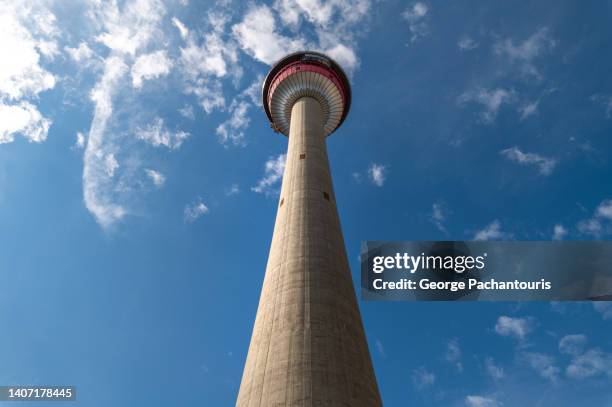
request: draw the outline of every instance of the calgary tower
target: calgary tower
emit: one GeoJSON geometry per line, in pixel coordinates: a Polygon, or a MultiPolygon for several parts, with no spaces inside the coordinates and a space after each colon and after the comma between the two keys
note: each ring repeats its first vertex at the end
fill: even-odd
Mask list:
{"type": "Polygon", "coordinates": [[[382,406],[354,290],[336,205],[326,147],[326,138],[342,124],[348,113],[351,101],[351,90],[347,77],[338,64],[324,54],[308,51],[290,54],[274,65],[263,83],[263,106],[273,129],[288,137],[288,150],[272,241],[259,304],[236,405],[242,407],[300,406],[317,407],[327,406],[370,407],[382,406]]]}

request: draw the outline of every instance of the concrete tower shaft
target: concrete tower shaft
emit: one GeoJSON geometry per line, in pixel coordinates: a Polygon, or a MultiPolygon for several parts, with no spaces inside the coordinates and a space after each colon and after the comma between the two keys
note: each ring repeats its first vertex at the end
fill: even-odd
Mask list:
{"type": "Polygon", "coordinates": [[[325,141],[329,113],[319,97],[311,95],[302,95],[293,101],[289,112],[290,126],[287,132],[289,139],[286,164],[273,236],[257,314],[236,406],[241,407],[270,407],[274,406],[317,407],[323,406],[372,407],[382,406],[379,394],[350,273],[334,195],[325,141]]]}

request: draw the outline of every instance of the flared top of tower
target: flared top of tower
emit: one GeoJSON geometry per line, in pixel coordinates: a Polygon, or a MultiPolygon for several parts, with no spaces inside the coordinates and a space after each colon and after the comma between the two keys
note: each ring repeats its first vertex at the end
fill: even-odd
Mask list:
{"type": "Polygon", "coordinates": [[[273,66],[264,81],[262,92],[262,100],[264,108],[273,129],[288,136],[292,106],[299,98],[307,96],[317,99],[321,104],[324,116],[324,130],[326,137],[338,128],[347,116],[351,102],[351,91],[348,79],[341,67],[332,59],[324,54],[312,51],[301,51],[287,55],[273,66]]]}

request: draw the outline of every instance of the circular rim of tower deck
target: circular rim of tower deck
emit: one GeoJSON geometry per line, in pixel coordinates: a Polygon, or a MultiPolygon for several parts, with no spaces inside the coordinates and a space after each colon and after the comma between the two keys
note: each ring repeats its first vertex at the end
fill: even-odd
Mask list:
{"type": "Polygon", "coordinates": [[[262,102],[266,114],[273,128],[288,137],[288,128],[286,134],[275,122],[268,101],[270,89],[274,81],[285,69],[298,63],[302,62],[306,65],[322,68],[332,74],[339,83],[334,83],[343,99],[343,109],[339,121],[331,131],[326,132],[326,136],[331,134],[341,126],[348,114],[351,104],[351,87],[347,76],[339,64],[327,55],[316,51],[299,51],[287,55],[274,64],[267,75],[263,83],[262,90],[262,102]],[[310,56],[315,58],[308,58],[310,56]]]}

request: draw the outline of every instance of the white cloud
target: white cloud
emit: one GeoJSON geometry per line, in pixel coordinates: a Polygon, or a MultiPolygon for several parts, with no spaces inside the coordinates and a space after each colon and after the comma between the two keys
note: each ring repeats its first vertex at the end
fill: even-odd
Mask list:
{"type": "Polygon", "coordinates": [[[163,119],[158,117],[154,119],[153,123],[143,129],[139,128],[136,132],[136,137],[141,140],[145,141],[156,147],[164,146],[170,149],[178,149],[182,144],[190,135],[189,133],[182,131],[172,132],[167,129],[164,124],[163,119]]]}
{"type": "Polygon", "coordinates": [[[612,320],[612,302],[608,302],[598,301],[597,302],[593,302],[594,309],[602,315],[603,319],[608,320],[612,320]]]}
{"type": "Polygon", "coordinates": [[[151,169],[145,169],[146,174],[151,180],[156,187],[159,188],[165,183],[166,178],[163,174],[158,171],[151,169]]]}
{"type": "Polygon", "coordinates": [[[41,66],[41,58],[51,59],[58,53],[55,38],[58,34],[55,15],[42,6],[35,9],[21,2],[4,2],[0,8],[0,47],[4,56],[0,68],[0,144],[13,142],[16,135],[21,135],[30,142],[41,142],[46,140],[52,121],[41,114],[37,106],[27,99],[37,100],[40,93],[53,88],[57,82],[54,75],[41,66]]]}
{"type": "Polygon", "coordinates": [[[76,134],[76,138],[75,143],[73,147],[75,149],[82,149],[85,147],[86,141],[86,136],[81,132],[77,132],[76,134]]]}
{"type": "Polygon", "coordinates": [[[126,215],[130,180],[138,178],[132,176],[132,165],[128,159],[121,175],[114,172],[111,177],[107,169],[106,157],[119,151],[123,145],[116,140],[122,132],[108,132],[109,125],[116,126],[112,118],[114,108],[113,100],[120,92],[120,85],[124,84],[129,68],[128,63],[155,38],[159,38],[162,34],[159,25],[165,10],[160,0],[139,0],[134,2],[126,3],[121,10],[116,2],[94,2],[90,4],[89,16],[92,26],[102,32],[94,38],[109,48],[110,53],[102,63],[103,71],[101,76],[91,92],[90,97],[94,104],[94,113],[83,158],[83,194],[86,207],[94,216],[97,222],[104,228],[110,227],[126,215]]]}
{"type": "MultiPolygon", "coordinates": [[[[363,23],[369,19],[372,0],[340,0],[332,1],[310,0],[276,0],[273,5],[273,9],[279,14],[281,23],[289,27],[292,37],[279,36],[275,38],[276,42],[282,44],[281,46],[290,50],[305,49],[319,50],[331,56],[351,75],[359,65],[359,59],[355,51],[355,39],[365,32],[367,25],[363,23]],[[316,35],[318,42],[309,42],[301,34],[307,30],[299,27],[302,21],[309,24],[308,30],[312,29],[316,35]]],[[[282,55],[278,54],[269,59],[269,63],[273,62],[282,55]]]]}
{"type": "Polygon", "coordinates": [[[116,159],[114,154],[110,153],[105,156],[104,161],[104,170],[108,177],[112,178],[115,174],[116,170],[119,168],[119,164],[117,160],[116,159]]]}
{"type": "Polygon", "coordinates": [[[200,77],[195,83],[196,84],[188,85],[185,89],[185,93],[195,95],[198,101],[206,113],[209,114],[215,109],[223,108],[226,105],[221,83],[217,80],[210,81],[200,77]]]}
{"type": "Polygon", "coordinates": [[[475,40],[468,36],[462,36],[457,43],[458,48],[462,51],[469,51],[474,49],[478,47],[479,45],[475,40]]]}
{"type": "MultiPolygon", "coordinates": [[[[571,356],[571,360],[565,370],[566,375],[568,378],[580,380],[601,375],[607,375],[612,379],[612,355],[602,351],[597,348],[586,349],[588,338],[582,334],[565,335],[559,342],[559,350],[563,353],[571,356]]],[[[601,304],[610,304],[601,302],[601,304]]],[[[609,308],[612,312],[612,307],[609,308]]]]}
{"type": "Polygon", "coordinates": [[[506,56],[510,61],[519,65],[522,72],[524,74],[538,78],[541,78],[541,74],[534,64],[535,59],[556,46],[556,41],[550,37],[548,29],[541,28],[522,43],[515,45],[513,41],[508,39],[495,43],[494,50],[496,54],[506,56]]]}
{"type": "Polygon", "coordinates": [[[533,115],[534,115],[538,112],[539,100],[534,101],[526,103],[519,108],[520,116],[520,120],[522,121],[533,115]]]}
{"type": "Polygon", "coordinates": [[[334,11],[334,2],[323,2],[319,0],[285,0],[281,1],[277,1],[275,5],[279,6],[281,18],[285,23],[292,25],[296,25],[299,23],[299,19],[302,15],[310,22],[316,25],[323,26],[327,25],[331,22],[334,11]]]}
{"type": "Polygon", "coordinates": [[[527,352],[523,355],[530,366],[533,369],[543,378],[555,383],[559,380],[559,376],[560,370],[555,364],[555,359],[551,356],[539,353],[531,352],[527,352]]]}
{"type": "Polygon", "coordinates": [[[112,99],[116,90],[116,84],[125,74],[128,68],[121,58],[111,57],[106,60],[103,76],[92,91],[90,96],[95,105],[93,118],[84,155],[83,178],[83,185],[84,199],[86,206],[101,226],[107,227],[124,216],[127,211],[121,205],[114,203],[112,182],[108,177],[104,160],[105,151],[109,149],[105,142],[105,134],[108,121],[112,114],[113,107],[112,99]]]}
{"type": "Polygon", "coordinates": [[[5,97],[11,100],[19,100],[24,97],[35,97],[40,93],[54,87],[56,82],[55,76],[43,68],[40,64],[40,59],[42,51],[40,46],[41,41],[45,42],[49,33],[53,34],[55,18],[51,13],[45,12],[31,15],[31,11],[21,9],[18,4],[3,3],[0,13],[0,48],[5,56],[0,67],[0,97],[5,97]],[[31,29],[25,28],[26,21],[31,29]],[[38,36],[36,31],[43,33],[38,36]]]}
{"type": "Polygon", "coordinates": [[[269,7],[265,5],[253,7],[246,14],[241,22],[233,26],[232,30],[236,39],[240,45],[242,49],[254,58],[266,64],[272,64],[285,55],[290,52],[301,50],[307,48],[305,40],[298,38],[293,39],[279,34],[276,30],[276,22],[273,14],[269,7]]]}
{"type": "Polygon", "coordinates": [[[376,339],[375,341],[375,345],[378,352],[383,358],[386,358],[386,355],[384,347],[382,343],[379,339],[376,339]]]}
{"type": "Polygon", "coordinates": [[[572,335],[566,335],[562,337],[559,343],[559,350],[563,353],[570,355],[578,355],[582,353],[587,342],[587,338],[586,335],[580,334],[574,334],[572,335]]]}
{"type": "Polygon", "coordinates": [[[494,399],[477,395],[470,395],[466,397],[465,402],[466,406],[471,407],[500,407],[504,405],[502,403],[494,399]]]}
{"type": "Polygon", "coordinates": [[[535,153],[526,153],[521,151],[518,147],[515,146],[501,151],[499,152],[509,160],[522,165],[534,166],[538,168],[540,174],[546,176],[551,174],[558,162],[556,159],[545,157],[535,153]]]}
{"type": "Polygon", "coordinates": [[[476,232],[474,236],[473,240],[479,241],[496,240],[507,238],[509,235],[501,231],[501,224],[499,220],[495,220],[484,228],[476,232]]]}
{"type": "Polygon", "coordinates": [[[182,39],[187,39],[189,32],[188,28],[177,18],[173,16],[172,21],[173,25],[177,28],[182,39]]]}
{"type": "Polygon", "coordinates": [[[358,67],[359,63],[358,59],[353,49],[350,48],[343,44],[338,44],[333,47],[326,50],[324,52],[335,60],[339,64],[348,72],[352,72],[358,67]]]}
{"type": "Polygon", "coordinates": [[[141,55],[137,58],[131,69],[132,83],[133,87],[138,88],[142,86],[144,80],[148,80],[167,75],[169,73],[173,63],[168,57],[165,50],[159,50],[149,54],[141,55]]]}
{"type": "Polygon", "coordinates": [[[460,104],[464,104],[468,102],[473,102],[481,105],[484,109],[481,113],[481,119],[486,124],[490,124],[494,122],[502,105],[513,103],[515,99],[515,95],[514,91],[501,88],[490,89],[480,88],[476,90],[466,92],[460,96],[458,100],[460,104]]]}
{"type": "Polygon", "coordinates": [[[71,59],[78,63],[85,63],[91,59],[95,54],[91,49],[86,42],[80,42],[78,47],[72,48],[67,46],[63,49],[67,52],[71,59]]]}
{"type": "Polygon", "coordinates": [[[448,362],[456,366],[459,371],[463,371],[463,366],[461,362],[462,352],[459,346],[458,340],[454,339],[447,343],[446,353],[445,357],[448,362]]]}
{"type": "Polygon", "coordinates": [[[528,334],[532,329],[532,323],[529,319],[525,318],[517,318],[505,316],[500,316],[497,321],[495,328],[495,332],[502,336],[507,336],[512,337],[518,340],[524,340],[528,334]]]}
{"type": "Polygon", "coordinates": [[[225,146],[231,145],[236,146],[245,146],[246,144],[244,135],[244,131],[248,126],[250,122],[250,119],[247,114],[250,106],[249,103],[242,101],[235,101],[230,107],[230,111],[231,115],[229,119],[224,122],[217,127],[216,132],[219,137],[219,142],[225,146]]]}
{"type": "Polygon", "coordinates": [[[274,6],[280,17],[282,22],[286,25],[296,28],[298,27],[301,19],[301,15],[303,11],[299,6],[299,3],[295,0],[275,0],[274,6]]]}
{"type": "Polygon", "coordinates": [[[235,42],[231,39],[225,39],[225,25],[229,17],[223,14],[215,13],[208,13],[208,23],[213,29],[200,37],[185,31],[186,46],[181,48],[180,55],[180,68],[186,79],[185,93],[195,95],[205,112],[209,114],[215,109],[221,109],[225,107],[225,99],[221,79],[231,75],[236,85],[242,74],[242,69],[238,63],[238,55],[235,42]]]}
{"type": "Polygon", "coordinates": [[[500,366],[496,365],[493,359],[489,357],[485,359],[485,369],[487,373],[492,379],[497,380],[504,379],[505,375],[504,369],[500,366]]]}
{"type": "Polygon", "coordinates": [[[262,88],[263,76],[259,75],[246,89],[243,90],[242,95],[246,97],[255,105],[261,107],[262,99],[261,101],[262,95],[261,96],[262,88]]]}
{"type": "Polygon", "coordinates": [[[414,384],[418,389],[422,389],[431,386],[435,383],[436,377],[434,373],[429,371],[422,367],[421,368],[413,370],[412,375],[412,379],[414,384]]]}
{"type": "Polygon", "coordinates": [[[321,36],[333,36],[346,39],[351,36],[350,30],[355,31],[355,24],[361,21],[364,17],[368,16],[372,2],[369,0],[344,0],[332,1],[310,0],[276,0],[273,7],[278,13],[283,23],[288,26],[294,31],[298,28],[302,19],[312,24],[322,40],[321,36]]]}
{"type": "Polygon", "coordinates": [[[606,353],[598,349],[594,348],[588,350],[584,353],[575,355],[566,369],[566,375],[571,378],[576,379],[584,379],[600,375],[605,374],[612,378],[612,355],[606,353]]]}
{"type": "Polygon", "coordinates": [[[601,104],[605,109],[605,113],[607,118],[612,118],[612,96],[606,95],[596,94],[591,97],[591,101],[601,104]]]}
{"type": "Polygon", "coordinates": [[[603,231],[603,227],[600,219],[594,217],[594,218],[587,219],[580,221],[577,225],[578,229],[581,233],[590,235],[599,236],[603,231]]]}
{"type": "Polygon", "coordinates": [[[236,195],[240,193],[240,186],[237,184],[233,184],[228,188],[227,188],[225,193],[227,197],[228,196],[231,196],[236,195]]]}
{"type": "Polygon", "coordinates": [[[432,207],[431,220],[438,229],[446,234],[446,229],[444,225],[446,218],[448,214],[448,210],[443,202],[433,202],[432,207]]]}
{"type": "Polygon", "coordinates": [[[223,41],[220,33],[212,32],[205,35],[201,45],[198,45],[193,37],[189,39],[186,47],[181,48],[181,60],[184,70],[191,78],[195,79],[201,76],[206,76],[211,75],[220,78],[225,77],[229,71],[229,65],[236,64],[238,57],[235,48],[231,43],[223,41]]]}
{"type": "Polygon", "coordinates": [[[608,199],[601,202],[596,211],[596,216],[610,220],[612,220],[612,199],[608,199]]]}
{"type": "Polygon", "coordinates": [[[188,119],[193,120],[195,119],[195,116],[193,106],[189,105],[186,105],[179,109],[179,114],[184,117],[188,119]]]}
{"type": "Polygon", "coordinates": [[[14,105],[9,105],[5,104],[0,101],[0,144],[12,142],[16,134],[20,134],[30,142],[41,142],[46,140],[51,122],[49,119],[43,117],[36,107],[30,103],[23,101],[14,105]]]}
{"type": "Polygon", "coordinates": [[[386,179],[387,169],[385,165],[375,163],[371,163],[370,167],[368,169],[368,176],[371,182],[375,185],[379,187],[383,186],[386,179]]]}
{"type": "Polygon", "coordinates": [[[610,221],[612,221],[612,199],[608,199],[601,202],[596,209],[592,217],[581,221],[576,225],[579,231],[584,234],[599,236],[604,233],[609,231],[611,225],[610,221]]]}
{"type": "Polygon", "coordinates": [[[566,236],[568,232],[566,228],[562,225],[557,223],[554,227],[553,234],[553,240],[561,240],[566,236]]]}
{"type": "Polygon", "coordinates": [[[195,201],[185,206],[183,215],[185,221],[190,223],[194,222],[203,215],[208,213],[209,211],[208,207],[204,203],[199,196],[195,201]]]}
{"type": "Polygon", "coordinates": [[[116,2],[104,2],[96,3],[96,7],[92,11],[92,16],[95,21],[100,21],[106,30],[94,38],[118,55],[133,56],[148,43],[154,37],[161,37],[161,32],[158,25],[166,11],[161,0],[139,0],[124,4],[124,9],[120,11],[116,2]]]}
{"type": "Polygon", "coordinates": [[[426,17],[429,12],[429,7],[425,3],[419,2],[414,2],[402,14],[402,16],[408,23],[411,34],[411,42],[415,42],[420,38],[426,36],[429,32],[429,28],[426,17]]]}
{"type": "Polygon", "coordinates": [[[271,157],[265,164],[265,172],[263,177],[258,182],[256,186],[251,188],[252,191],[259,193],[263,193],[267,195],[274,195],[277,191],[274,187],[282,178],[286,162],[286,154],[282,154],[275,158],[271,157]]]}

